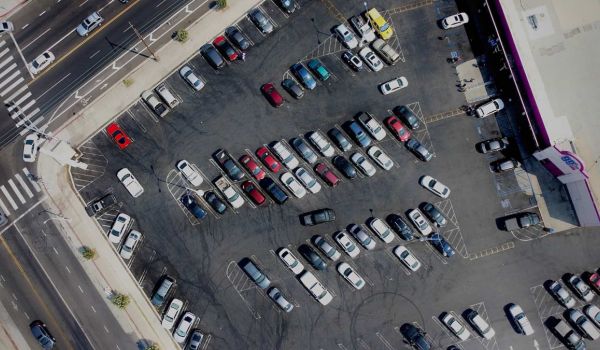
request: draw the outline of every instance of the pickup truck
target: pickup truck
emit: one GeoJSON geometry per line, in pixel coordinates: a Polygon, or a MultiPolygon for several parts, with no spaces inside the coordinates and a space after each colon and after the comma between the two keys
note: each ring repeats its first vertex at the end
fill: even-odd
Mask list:
{"type": "Polygon", "coordinates": [[[112,194],[108,194],[93,202],[92,203],[86,210],[89,216],[93,216],[101,214],[103,212],[109,207],[117,202],[116,197],[112,194]]]}
{"type": "Polygon", "coordinates": [[[528,212],[522,212],[504,221],[504,226],[507,231],[511,231],[520,229],[525,228],[539,224],[541,221],[538,215],[534,213],[528,212]]]}
{"type": "Polygon", "coordinates": [[[361,38],[360,44],[361,48],[365,43],[366,44],[373,42],[376,38],[375,32],[367,22],[360,14],[349,19],[352,25],[361,38]]]}
{"type": "Polygon", "coordinates": [[[245,202],[242,196],[234,188],[228,180],[224,176],[219,176],[214,182],[214,184],[217,188],[224,196],[225,198],[230,204],[234,209],[240,208],[245,202]]]}
{"type": "Polygon", "coordinates": [[[332,301],[333,297],[329,291],[322,285],[310,271],[305,271],[299,277],[300,281],[313,297],[319,301],[323,305],[327,305],[332,301]]]}

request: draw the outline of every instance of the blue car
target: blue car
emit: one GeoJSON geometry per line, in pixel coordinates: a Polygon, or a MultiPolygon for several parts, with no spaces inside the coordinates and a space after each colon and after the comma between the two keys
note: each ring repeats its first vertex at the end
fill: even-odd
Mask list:
{"type": "Polygon", "coordinates": [[[330,72],[327,69],[320,61],[316,59],[312,59],[307,64],[310,69],[323,81],[324,81],[328,80],[330,76],[330,72]]]}
{"type": "Polygon", "coordinates": [[[452,247],[449,242],[448,242],[438,233],[433,233],[430,237],[429,239],[434,247],[443,255],[446,257],[450,257],[454,255],[455,253],[454,249],[452,247]]]}
{"type": "Polygon", "coordinates": [[[190,194],[184,194],[181,198],[182,203],[190,212],[195,217],[200,220],[206,217],[207,213],[198,203],[194,196],[190,194]]]}
{"type": "Polygon", "coordinates": [[[348,125],[348,130],[354,140],[362,147],[366,147],[370,145],[372,141],[370,137],[359,124],[355,121],[351,121],[348,125]]]}
{"type": "Polygon", "coordinates": [[[260,181],[259,184],[271,197],[276,203],[280,204],[284,204],[289,198],[287,194],[282,190],[280,186],[268,177],[266,177],[260,181]]]}
{"type": "Polygon", "coordinates": [[[291,71],[302,83],[307,89],[312,90],[316,87],[316,81],[314,77],[312,75],[302,64],[298,63],[296,64],[295,64],[291,67],[291,71]]]}

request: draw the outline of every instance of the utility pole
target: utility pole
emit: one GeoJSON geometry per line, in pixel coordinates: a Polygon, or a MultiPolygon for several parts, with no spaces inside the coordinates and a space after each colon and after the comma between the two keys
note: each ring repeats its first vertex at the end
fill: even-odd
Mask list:
{"type": "Polygon", "coordinates": [[[158,62],[159,60],[158,56],[154,53],[144,39],[133,25],[129,22],[130,27],[138,38],[144,45],[148,51],[149,51],[152,56],[153,59],[158,62]]]}

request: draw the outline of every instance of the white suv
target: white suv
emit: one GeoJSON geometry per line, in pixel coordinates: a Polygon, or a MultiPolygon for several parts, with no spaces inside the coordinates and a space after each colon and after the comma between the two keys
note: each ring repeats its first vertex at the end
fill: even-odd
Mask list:
{"type": "Polygon", "coordinates": [[[77,33],[81,36],[86,36],[92,31],[96,28],[101,25],[101,23],[105,20],[96,12],[94,12],[87,17],[83,20],[83,21],[76,29],[77,33]]]}
{"type": "Polygon", "coordinates": [[[335,153],[333,146],[325,138],[319,131],[314,131],[309,134],[309,139],[319,152],[325,157],[332,157],[335,153]]]}
{"type": "Polygon", "coordinates": [[[495,99],[491,101],[482,105],[476,109],[476,114],[478,118],[483,118],[496,113],[504,108],[504,104],[502,100],[500,99],[495,99]]]}

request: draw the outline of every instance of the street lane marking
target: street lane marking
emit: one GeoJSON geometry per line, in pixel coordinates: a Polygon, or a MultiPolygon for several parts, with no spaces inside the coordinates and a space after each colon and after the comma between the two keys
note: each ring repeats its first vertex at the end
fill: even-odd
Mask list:
{"type": "Polygon", "coordinates": [[[35,104],[35,100],[31,99],[26,105],[18,107],[18,111],[22,114],[26,111],[34,104],[35,104]]]}
{"type": "Polygon", "coordinates": [[[5,86],[18,76],[19,76],[20,72],[18,71],[14,71],[10,76],[4,79],[0,82],[0,88],[2,88],[5,86]]]}
{"type": "Polygon", "coordinates": [[[65,79],[72,74],[70,73],[69,73],[66,75],[57,82],[50,87],[45,89],[47,90],[42,94],[38,96],[38,101],[43,96],[50,91],[65,79]]]}
{"type": "MultiPolygon", "coordinates": [[[[39,110],[41,109],[37,108],[28,114],[19,114],[19,113],[12,115],[16,117],[12,118],[15,119],[20,116],[23,117],[19,119],[19,120],[16,124],[16,126],[17,128],[23,125],[28,121],[35,115],[41,111],[39,110]]],[[[29,130],[26,130],[26,132],[29,132],[29,130]]],[[[28,123],[31,124],[33,123],[28,123]]]]}
{"type": "Polygon", "coordinates": [[[102,51],[100,50],[97,51],[93,54],[90,56],[89,55],[89,59],[91,59],[99,53],[102,51]]]}
{"type": "Polygon", "coordinates": [[[15,174],[15,177],[20,184],[23,189],[25,190],[27,195],[31,198],[33,197],[33,194],[26,184],[26,183],[19,173],[15,174]]]}
{"type": "Polygon", "coordinates": [[[4,46],[6,42],[3,40],[4,41],[0,41],[0,47],[3,47],[4,46]]]}
{"type": "Polygon", "coordinates": [[[43,11],[37,16],[41,16],[45,14],[46,12],[46,10],[43,11]]]}
{"type": "Polygon", "coordinates": [[[15,109],[28,98],[33,95],[32,94],[32,93],[28,91],[27,94],[24,95],[12,105],[8,107],[8,111],[11,112],[15,109]]]}
{"type": "Polygon", "coordinates": [[[82,294],[85,294],[81,286],[79,285],[78,284],[78,288],[82,294]]]}
{"type": "Polygon", "coordinates": [[[0,189],[4,194],[10,205],[12,206],[13,210],[17,210],[18,208],[17,204],[16,203],[10,195],[8,191],[4,185],[2,185],[1,187],[0,185],[0,189]]]}
{"type": "Polygon", "coordinates": [[[29,71],[28,64],[28,63],[25,59],[21,50],[12,32],[9,32],[9,34],[25,66],[31,78],[34,79],[34,78],[33,74],[29,71]]]}
{"type": "Polygon", "coordinates": [[[17,67],[17,65],[18,64],[14,63],[13,64],[2,71],[2,73],[0,73],[0,78],[2,78],[7,74],[11,72],[11,71],[17,67]]]}
{"type": "MultiPolygon", "coordinates": [[[[44,119],[44,117],[38,117],[34,122],[30,122],[29,126],[32,127],[36,127],[39,129],[43,129],[39,127],[37,127],[44,119]]],[[[26,134],[30,132],[31,131],[27,128],[24,128],[19,134],[20,136],[24,136],[26,134]]],[[[39,112],[39,108],[35,110],[35,112],[39,112]]]]}
{"type": "Polygon", "coordinates": [[[1,53],[0,51],[0,57],[2,57],[11,50],[7,49],[9,48],[5,48],[1,53]]]}
{"type": "Polygon", "coordinates": [[[25,79],[22,77],[18,77],[20,78],[0,93],[0,97],[3,97],[11,91],[18,85],[24,81],[25,79]]]}
{"type": "Polygon", "coordinates": [[[23,50],[30,46],[32,44],[44,35],[49,32],[52,28],[49,28],[46,30],[26,45],[22,47],[23,50]]]}
{"type": "Polygon", "coordinates": [[[27,90],[27,86],[25,85],[22,86],[22,87],[18,89],[18,90],[5,100],[4,101],[5,104],[7,104],[13,100],[23,92],[27,90]]]}
{"type": "Polygon", "coordinates": [[[5,59],[5,60],[1,62],[3,63],[0,63],[0,68],[4,67],[7,64],[11,61],[13,60],[13,56],[9,56],[9,57],[5,59]]]}

